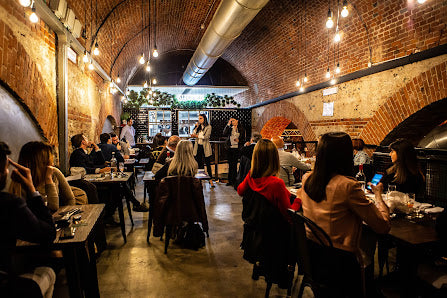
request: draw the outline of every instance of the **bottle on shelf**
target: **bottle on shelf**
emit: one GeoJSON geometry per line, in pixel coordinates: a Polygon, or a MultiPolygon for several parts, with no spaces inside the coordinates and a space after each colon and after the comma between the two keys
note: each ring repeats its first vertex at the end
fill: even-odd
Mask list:
{"type": "Polygon", "coordinates": [[[356,175],[355,177],[357,181],[361,183],[362,190],[365,191],[366,185],[366,177],[363,171],[363,164],[360,164],[359,167],[359,171],[356,175]]]}

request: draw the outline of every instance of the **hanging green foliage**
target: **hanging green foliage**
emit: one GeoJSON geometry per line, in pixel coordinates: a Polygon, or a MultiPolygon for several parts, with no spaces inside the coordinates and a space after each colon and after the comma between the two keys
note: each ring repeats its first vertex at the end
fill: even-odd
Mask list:
{"type": "Polygon", "coordinates": [[[148,88],[145,88],[138,93],[132,90],[127,97],[127,101],[124,102],[123,107],[126,108],[139,108],[145,104],[156,107],[163,106],[167,106],[173,109],[180,109],[191,110],[202,109],[207,107],[214,108],[226,107],[232,105],[241,108],[240,104],[236,102],[232,96],[221,96],[214,94],[216,93],[207,94],[202,101],[178,101],[174,95],[156,90],[152,90],[148,88]]]}

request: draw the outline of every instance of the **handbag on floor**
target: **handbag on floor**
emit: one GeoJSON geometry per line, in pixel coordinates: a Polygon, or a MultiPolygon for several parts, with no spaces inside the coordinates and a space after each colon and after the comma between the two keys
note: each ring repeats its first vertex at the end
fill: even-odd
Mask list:
{"type": "Polygon", "coordinates": [[[185,248],[197,250],[200,248],[205,246],[205,235],[199,223],[188,223],[178,228],[176,235],[176,243],[185,248]]]}

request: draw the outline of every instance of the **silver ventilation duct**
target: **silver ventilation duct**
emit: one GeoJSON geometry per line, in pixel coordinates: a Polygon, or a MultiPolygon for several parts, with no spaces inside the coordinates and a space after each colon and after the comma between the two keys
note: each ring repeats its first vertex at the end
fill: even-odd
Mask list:
{"type": "Polygon", "coordinates": [[[192,86],[196,84],[213,65],[216,61],[223,53],[228,46],[240,35],[243,30],[251,21],[263,7],[267,4],[269,0],[223,0],[217,9],[215,14],[200,42],[183,75],[183,80],[185,84],[192,86]]]}
{"type": "Polygon", "coordinates": [[[417,147],[422,148],[443,149],[447,149],[447,124],[445,124],[441,126],[438,126],[434,129],[422,139],[419,143],[417,147]]]}

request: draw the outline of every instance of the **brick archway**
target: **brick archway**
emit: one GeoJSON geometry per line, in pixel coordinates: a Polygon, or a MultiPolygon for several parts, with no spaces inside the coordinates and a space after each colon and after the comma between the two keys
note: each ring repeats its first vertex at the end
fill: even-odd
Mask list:
{"type": "Polygon", "coordinates": [[[270,137],[281,134],[290,122],[294,123],[302,134],[305,141],[311,141],[316,140],[316,136],[304,113],[293,104],[288,101],[281,101],[269,105],[264,111],[256,124],[257,131],[261,131],[262,137],[270,137]]]}
{"type": "Polygon", "coordinates": [[[393,129],[410,116],[425,107],[432,103],[447,97],[447,62],[443,62],[427,71],[422,73],[410,81],[403,87],[386,100],[384,104],[380,106],[378,110],[361,132],[360,136],[367,144],[380,144],[393,129]]]}

